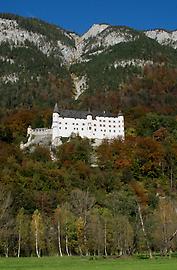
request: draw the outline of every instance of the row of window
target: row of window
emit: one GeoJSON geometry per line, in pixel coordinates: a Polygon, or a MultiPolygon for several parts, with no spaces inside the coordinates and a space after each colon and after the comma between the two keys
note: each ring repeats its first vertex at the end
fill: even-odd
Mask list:
{"type": "MultiPolygon", "coordinates": [[[[99,127],[104,127],[107,125],[103,124],[104,125],[101,124],[100,123],[99,127]]],[[[110,129],[111,127],[116,128],[116,127],[114,124],[113,126],[109,125],[110,129]]],[[[74,123],[71,124],[74,125],[78,126],[80,124],[76,123],[77,124],[74,123]]],[[[85,126],[85,123],[82,123],[82,126],[85,126]]],[[[94,124],[94,128],[95,127],[98,125],[94,124]]],[[[120,128],[121,126],[122,125],[117,126],[120,128]]],[[[60,121],[59,124],[62,124],[60,121]]],[[[65,123],[66,126],[68,123],[65,123]]]]}
{"type": "MultiPolygon", "coordinates": [[[[99,122],[106,122],[106,120],[99,119],[99,122]]],[[[114,121],[109,120],[108,122],[110,123],[111,122],[115,123],[117,121],[113,120],[114,121]]]]}
{"type": "MultiPolygon", "coordinates": [[[[114,120],[107,120],[109,121],[98,119],[100,120],[95,120],[97,121],[106,123],[104,122],[107,122],[112,123],[110,122],[115,123],[117,122],[114,120]]],[[[119,124],[121,122],[123,122],[123,119],[122,121],[118,120],[119,124]]],[[[67,124],[67,122],[64,123],[67,124]]],[[[75,124],[74,122],[73,124],[75,124]]],[[[61,122],[60,123],[61,125],[61,122]]]]}
{"type": "MultiPolygon", "coordinates": [[[[116,133],[116,130],[111,131],[113,130],[109,130],[109,133],[114,132],[112,133],[116,133]]],[[[99,130],[102,132],[106,132],[106,129],[102,130],[103,129],[99,130]]],[[[74,130],[78,131],[80,129],[78,128],[74,128],[74,130]]],[[[84,129],[85,128],[81,128],[82,132],[84,129]]],[[[67,127],[65,127],[65,130],[67,130],[67,127]]],[[[94,129],[95,132],[98,130],[94,129]]],[[[88,129],[91,130],[91,127],[88,129]]],[[[61,127],[58,128],[61,129],[61,127]]],[[[94,133],[93,134],[94,136],[94,133]]],[[[104,135],[104,134],[103,133],[103,135],[104,135]]]]}

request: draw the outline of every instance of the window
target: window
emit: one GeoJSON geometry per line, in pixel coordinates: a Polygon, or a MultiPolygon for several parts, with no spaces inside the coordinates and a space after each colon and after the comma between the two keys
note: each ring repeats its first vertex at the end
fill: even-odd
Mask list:
{"type": "Polygon", "coordinates": [[[113,132],[115,133],[117,131],[114,130],[113,132]]]}
{"type": "Polygon", "coordinates": [[[89,127],[89,130],[91,130],[91,127],[89,127]]]}
{"type": "Polygon", "coordinates": [[[83,127],[85,124],[86,123],[83,123],[83,127]]]}
{"type": "Polygon", "coordinates": [[[65,131],[67,128],[68,127],[65,127],[65,131]]]}
{"type": "Polygon", "coordinates": [[[102,127],[102,124],[100,124],[100,127],[102,127]]]}
{"type": "Polygon", "coordinates": [[[111,127],[111,125],[108,126],[111,127]]]}
{"type": "Polygon", "coordinates": [[[78,123],[75,124],[78,125],[78,123]]]}
{"type": "Polygon", "coordinates": [[[96,131],[96,129],[93,130],[96,131]]]}
{"type": "Polygon", "coordinates": [[[102,126],[105,127],[105,125],[102,126]]]}
{"type": "Polygon", "coordinates": [[[96,126],[96,124],[93,125],[96,126]]]}
{"type": "Polygon", "coordinates": [[[83,127],[82,130],[84,130],[83,127]]]}
{"type": "Polygon", "coordinates": [[[74,125],[75,125],[75,123],[71,123],[74,125]]]}
{"type": "Polygon", "coordinates": [[[115,123],[115,120],[112,122],[115,123]]]}
{"type": "Polygon", "coordinates": [[[111,132],[111,130],[108,131],[111,132]]]}
{"type": "Polygon", "coordinates": [[[117,126],[114,125],[113,127],[115,128],[117,126]]]}

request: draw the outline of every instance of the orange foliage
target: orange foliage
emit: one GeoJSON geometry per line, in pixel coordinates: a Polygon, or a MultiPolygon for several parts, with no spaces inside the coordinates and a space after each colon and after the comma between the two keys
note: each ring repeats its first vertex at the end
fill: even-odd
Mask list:
{"type": "Polygon", "coordinates": [[[138,182],[134,181],[133,183],[132,181],[130,185],[136,196],[138,201],[140,204],[145,206],[146,204],[147,206],[148,200],[148,194],[146,189],[144,188],[143,183],[138,182]]]}

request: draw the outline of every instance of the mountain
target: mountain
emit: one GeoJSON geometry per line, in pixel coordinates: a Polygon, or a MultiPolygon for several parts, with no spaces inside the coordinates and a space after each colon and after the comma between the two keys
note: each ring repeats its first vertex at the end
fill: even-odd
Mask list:
{"type": "Polygon", "coordinates": [[[151,30],[143,32],[150,38],[154,39],[159,42],[159,43],[163,45],[167,45],[172,47],[176,49],[177,49],[177,30],[173,31],[168,31],[161,29],[157,29],[155,30],[151,30]]]}
{"type": "Polygon", "coordinates": [[[133,77],[142,76],[142,72],[145,66],[164,65],[175,69],[177,65],[177,31],[155,30],[140,31],[124,26],[112,26],[108,24],[95,24],[85,33],[81,36],[58,27],[34,18],[26,18],[10,14],[0,14],[0,92],[1,96],[0,105],[2,109],[25,107],[29,108],[34,107],[52,107],[56,100],[60,101],[60,105],[65,108],[74,106],[80,108],[92,107],[96,105],[92,101],[94,97],[99,95],[106,96],[111,92],[117,93],[120,89],[121,85],[127,82],[133,77]]]}

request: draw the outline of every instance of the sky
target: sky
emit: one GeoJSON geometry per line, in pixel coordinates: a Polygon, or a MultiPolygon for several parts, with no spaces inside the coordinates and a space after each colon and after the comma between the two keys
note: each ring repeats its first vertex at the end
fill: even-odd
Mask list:
{"type": "Polygon", "coordinates": [[[0,13],[12,13],[28,17],[35,17],[57,25],[71,31],[81,34],[85,32],[95,23],[107,23],[113,25],[125,25],[140,30],[159,28],[163,28],[169,30],[173,30],[177,29],[177,0],[68,0],[61,1],[63,0],[0,0],[0,13]]]}

